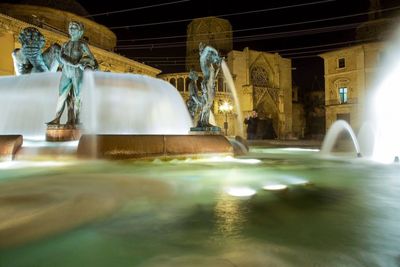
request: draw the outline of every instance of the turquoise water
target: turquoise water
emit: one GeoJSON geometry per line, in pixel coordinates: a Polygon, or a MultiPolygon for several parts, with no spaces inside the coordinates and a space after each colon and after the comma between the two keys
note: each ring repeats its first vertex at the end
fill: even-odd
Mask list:
{"type": "Polygon", "coordinates": [[[32,162],[7,166],[0,164],[0,266],[244,266],[400,266],[400,166],[375,164],[356,159],[346,160],[319,160],[313,150],[254,149],[239,161],[227,158],[218,158],[206,160],[182,160],[138,162],[79,162],[69,161],[56,164],[32,162]],[[231,196],[232,189],[254,189],[255,195],[243,197],[231,196]],[[286,190],[274,191],[263,190],[263,185],[286,185],[286,190]]]}

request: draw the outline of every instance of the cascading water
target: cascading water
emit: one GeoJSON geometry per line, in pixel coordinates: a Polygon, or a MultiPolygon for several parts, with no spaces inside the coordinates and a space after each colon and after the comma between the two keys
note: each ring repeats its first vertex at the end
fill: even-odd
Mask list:
{"type": "MultiPolygon", "coordinates": [[[[386,56],[379,59],[382,60],[376,70],[375,85],[368,88],[366,92],[368,97],[366,101],[364,98],[366,108],[364,114],[364,122],[359,131],[358,138],[362,155],[375,161],[386,163],[397,162],[400,155],[400,124],[398,123],[400,115],[400,104],[399,106],[400,92],[399,88],[400,80],[400,65],[398,62],[400,55],[398,47],[400,46],[400,31],[396,32],[392,42],[388,43],[382,53],[386,56]]],[[[327,135],[324,142],[331,142],[330,137],[327,135]]]]}
{"type": "Polygon", "coordinates": [[[184,102],[177,90],[170,84],[160,79],[157,79],[142,75],[132,74],[120,74],[104,72],[86,72],[83,85],[83,101],[84,105],[82,118],[83,122],[92,120],[96,121],[95,129],[87,129],[88,133],[111,134],[188,134],[189,130],[192,125],[191,119],[184,102]],[[96,97],[95,101],[86,97],[89,88],[94,88],[96,97]],[[90,118],[90,106],[96,107],[95,118],[90,118]]]}
{"type": "Polygon", "coordinates": [[[356,137],[351,127],[346,121],[342,120],[337,120],[339,121],[334,122],[328,131],[322,145],[321,152],[322,155],[328,155],[331,153],[334,146],[337,140],[339,135],[344,131],[346,131],[350,136],[356,152],[359,157],[361,155],[360,150],[360,148],[356,137]]]}
{"type": "Polygon", "coordinates": [[[43,139],[46,131],[46,127],[45,123],[51,120],[55,113],[58,95],[58,89],[61,73],[34,73],[29,75],[13,76],[6,76],[0,77],[0,135],[9,134],[22,134],[24,137],[28,136],[33,139],[43,139]]]}
{"type": "Polygon", "coordinates": [[[243,125],[243,118],[239,100],[232,76],[226,63],[223,59],[222,61],[221,66],[224,76],[224,77],[231,92],[234,100],[234,105],[236,110],[237,118],[237,127],[240,136],[244,136],[243,125]]]}
{"type": "Polygon", "coordinates": [[[373,159],[378,161],[387,163],[391,162],[400,155],[400,124],[398,123],[400,115],[400,107],[399,103],[400,95],[399,87],[400,81],[400,64],[393,68],[385,78],[378,88],[376,93],[373,98],[374,100],[375,122],[376,128],[376,134],[374,142],[373,159]]]}
{"type": "MultiPolygon", "coordinates": [[[[107,134],[187,134],[192,124],[188,111],[182,98],[174,87],[165,81],[142,75],[128,74],[119,74],[104,72],[88,72],[84,74],[82,89],[82,103],[81,119],[86,133],[107,134]]],[[[21,134],[25,137],[39,137],[43,139],[46,131],[46,123],[54,117],[58,96],[58,87],[60,79],[60,73],[38,73],[29,75],[0,77],[0,86],[0,134],[21,134]]]]}

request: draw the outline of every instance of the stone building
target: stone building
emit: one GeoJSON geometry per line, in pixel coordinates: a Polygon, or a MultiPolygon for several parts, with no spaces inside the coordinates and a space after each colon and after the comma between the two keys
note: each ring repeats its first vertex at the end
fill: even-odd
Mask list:
{"type": "MultiPolygon", "coordinates": [[[[228,20],[212,17],[207,17],[193,20],[187,27],[187,47],[186,70],[192,69],[199,70],[199,42],[212,45],[224,56],[234,81],[241,110],[240,117],[237,113],[228,115],[228,135],[242,135],[238,122],[238,118],[242,118],[251,112],[252,108],[257,108],[262,119],[272,113],[275,131],[280,139],[284,139],[292,135],[292,89],[291,60],[283,58],[278,54],[257,51],[246,48],[242,51],[232,50],[232,28],[228,20]]],[[[225,117],[223,113],[219,112],[219,107],[225,100],[233,105],[234,101],[224,78],[221,73],[217,81],[214,105],[214,115],[216,124],[223,128],[225,117]]],[[[174,84],[186,100],[188,96],[188,87],[189,81],[188,72],[158,75],[159,77],[174,84]]]]}
{"type": "Polygon", "coordinates": [[[228,20],[213,17],[203,18],[194,19],[187,27],[186,57],[186,71],[190,71],[192,69],[200,72],[200,67],[198,63],[199,53],[199,43],[204,43],[210,45],[218,50],[218,51],[224,58],[232,49],[232,29],[231,25],[228,20]]]}
{"type": "Polygon", "coordinates": [[[69,39],[68,32],[68,25],[70,21],[74,20],[82,22],[85,26],[85,33],[83,38],[87,40],[94,55],[98,61],[102,71],[139,73],[154,77],[162,71],[127,58],[113,52],[117,39],[114,33],[106,27],[84,17],[87,13],[81,5],[75,1],[69,0],[57,1],[27,0],[22,2],[24,4],[12,4],[0,3],[0,41],[1,45],[0,54],[0,75],[14,75],[14,69],[11,54],[14,49],[20,47],[18,36],[22,29],[28,27],[36,27],[46,37],[46,46],[56,43],[62,44],[69,39]]]}
{"type": "Polygon", "coordinates": [[[390,61],[390,57],[391,49],[389,49],[388,42],[392,37],[395,32],[398,21],[394,15],[392,18],[383,18],[380,10],[381,5],[379,0],[370,0],[369,16],[369,20],[358,27],[355,34],[357,40],[361,41],[361,45],[355,45],[321,54],[320,56],[324,59],[325,87],[326,130],[330,127],[335,120],[342,119],[348,121],[353,128],[357,131],[361,126],[365,118],[363,116],[367,113],[368,95],[375,87],[383,65],[386,61],[390,61]]]}
{"type": "Polygon", "coordinates": [[[366,96],[373,87],[379,64],[380,57],[384,47],[384,43],[380,42],[373,42],[360,45],[353,46],[325,53],[320,55],[324,60],[325,88],[326,129],[330,128],[333,122],[340,119],[345,120],[355,129],[359,129],[361,125],[365,108],[366,100],[366,96]]]}

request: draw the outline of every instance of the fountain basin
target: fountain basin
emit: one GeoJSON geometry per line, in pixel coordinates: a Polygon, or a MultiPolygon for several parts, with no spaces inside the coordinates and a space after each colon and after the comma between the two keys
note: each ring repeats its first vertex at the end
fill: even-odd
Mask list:
{"type": "Polygon", "coordinates": [[[0,135],[0,160],[10,160],[14,159],[16,153],[20,148],[22,146],[23,140],[22,135],[0,135]]]}
{"type": "Polygon", "coordinates": [[[190,135],[83,135],[80,140],[77,151],[78,157],[83,158],[114,159],[128,159],[141,158],[189,156],[194,156],[214,154],[229,156],[233,156],[233,149],[230,143],[224,136],[190,135]]]}
{"type": "Polygon", "coordinates": [[[176,159],[168,161],[123,161],[69,160],[53,162],[0,162],[0,257],[2,265],[10,267],[25,266],[99,266],[138,266],[142,267],[165,266],[265,266],[273,264],[277,266],[398,266],[398,244],[400,240],[400,204],[398,197],[400,193],[399,166],[378,164],[352,159],[342,161],[318,159],[317,152],[308,150],[268,149],[251,147],[247,156],[236,158],[176,159]],[[280,192],[262,189],[267,185],[282,185],[288,188],[280,192]]]}

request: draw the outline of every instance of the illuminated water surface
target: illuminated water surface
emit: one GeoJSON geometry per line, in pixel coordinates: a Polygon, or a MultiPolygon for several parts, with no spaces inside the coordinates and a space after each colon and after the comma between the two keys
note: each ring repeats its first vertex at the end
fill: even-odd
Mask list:
{"type": "Polygon", "coordinates": [[[400,266],[400,188],[399,165],[383,165],[357,160],[316,160],[317,152],[310,150],[253,149],[250,154],[237,160],[232,158],[203,160],[185,159],[181,160],[141,162],[69,162],[55,164],[15,163],[8,166],[0,162],[0,266],[247,266],[327,266],[400,266]],[[285,190],[264,190],[267,185],[286,186],[285,190]]]}

